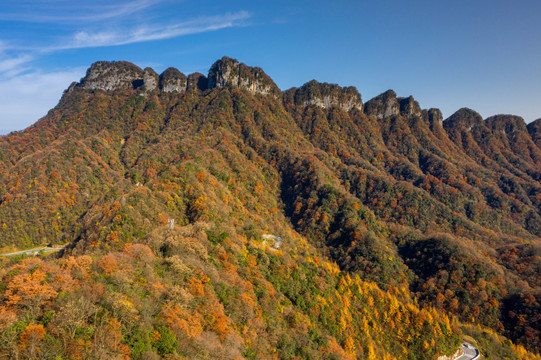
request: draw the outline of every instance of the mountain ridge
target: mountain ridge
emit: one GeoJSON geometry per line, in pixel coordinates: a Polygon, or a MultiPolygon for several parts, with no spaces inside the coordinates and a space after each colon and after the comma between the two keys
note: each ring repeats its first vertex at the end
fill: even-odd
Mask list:
{"type": "MultiPolygon", "coordinates": [[[[444,121],[438,109],[423,110],[413,97],[398,97],[392,89],[364,103],[356,88],[313,82],[282,92],[261,69],[248,66],[224,57],[213,65],[209,74],[184,74],[172,67],[160,74],[125,62],[93,64],[81,82],[69,88],[53,111],[28,129],[0,138],[0,240],[24,246],[37,242],[68,242],[67,256],[106,256],[110,251],[123,258],[123,248],[139,241],[151,248],[154,256],[180,256],[181,243],[165,240],[167,219],[176,219],[179,239],[195,238],[211,254],[227,263],[223,250],[242,258],[243,246],[259,259],[257,247],[263,234],[286,235],[277,262],[286,264],[304,236],[310,251],[338,264],[341,274],[350,274],[395,294],[405,289],[408,298],[465,321],[491,328],[538,351],[539,328],[534,320],[541,307],[537,306],[541,263],[539,238],[541,234],[538,131],[537,124],[526,126],[520,117],[497,116],[484,120],[475,111],[463,108],[444,121]],[[230,238],[219,239],[224,231],[230,238]]],[[[290,301],[300,310],[315,298],[280,278],[290,301]]],[[[355,345],[349,353],[361,357],[370,353],[368,344],[359,336],[350,341],[326,327],[319,327],[339,338],[340,346],[355,345]]],[[[218,278],[207,258],[203,263],[190,263],[211,277],[218,278]]],[[[244,259],[234,265],[244,272],[244,259]]],[[[298,265],[308,266],[308,254],[298,265]]],[[[237,322],[234,311],[225,313],[237,322]]]]}
{"type": "MultiPolygon", "coordinates": [[[[354,108],[363,111],[368,115],[374,115],[379,119],[399,114],[406,116],[413,114],[420,116],[421,110],[419,104],[412,96],[399,98],[393,90],[389,90],[369,100],[369,104],[366,108],[361,99],[361,95],[354,86],[343,87],[336,84],[320,83],[316,79],[306,83],[299,88],[293,88],[283,91],[279,89],[273,81],[261,68],[248,66],[235,59],[225,56],[212,65],[206,78],[207,85],[197,85],[200,90],[212,89],[218,87],[231,86],[246,90],[254,94],[279,94],[285,98],[293,98],[285,101],[294,101],[298,104],[301,97],[303,106],[312,105],[328,107],[336,106],[341,107],[348,111],[354,108]],[[288,91],[295,94],[287,95],[288,91]]],[[[89,67],[85,76],[78,82],[73,83],[66,91],[70,90],[74,86],[78,86],[88,90],[100,89],[106,91],[125,89],[141,89],[145,91],[151,91],[156,89],[167,92],[176,91],[186,91],[188,76],[199,78],[202,74],[196,73],[185,75],[179,70],[173,67],[169,67],[159,75],[151,68],[141,69],[136,65],[127,61],[97,61],[89,67]]],[[[448,128],[455,128],[456,118],[464,118],[469,111],[471,122],[467,125],[469,131],[473,126],[483,124],[489,119],[493,130],[502,130],[503,123],[507,123],[511,127],[527,132],[527,124],[524,119],[516,115],[502,114],[493,115],[485,119],[473,110],[463,107],[445,119],[448,128]],[[494,124],[495,120],[499,120],[498,125],[494,124]]],[[[532,125],[531,129],[538,128],[532,125]]],[[[441,118],[440,123],[445,122],[441,118]]],[[[539,119],[531,122],[536,123],[539,119]]]]}

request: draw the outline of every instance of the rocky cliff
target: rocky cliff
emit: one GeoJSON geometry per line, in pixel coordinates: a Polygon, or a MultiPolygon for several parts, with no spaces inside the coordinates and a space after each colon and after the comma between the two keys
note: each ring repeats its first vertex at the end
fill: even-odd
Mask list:
{"type": "MultiPolygon", "coordinates": [[[[94,63],[87,71],[86,75],[76,86],[89,90],[102,90],[107,91],[136,89],[148,92],[156,90],[167,92],[193,90],[203,90],[229,86],[236,87],[254,94],[281,96],[281,91],[272,80],[261,68],[248,66],[233,59],[224,57],[213,64],[209,71],[208,78],[202,74],[198,73],[191,74],[187,77],[176,68],[168,68],[160,76],[151,68],[142,69],[132,63],[124,61],[116,61],[110,62],[102,61],[94,63]]],[[[70,90],[74,87],[70,86],[70,90]]]]}
{"type": "Polygon", "coordinates": [[[363,110],[363,104],[360,94],[355,87],[341,87],[337,84],[321,83],[313,79],[299,88],[294,88],[285,92],[285,102],[293,103],[296,105],[306,106],[313,105],[325,108],[338,107],[348,111],[354,109],[363,110]]]}
{"type": "Polygon", "coordinates": [[[114,61],[112,62],[100,61],[91,65],[91,66],[87,71],[86,75],[81,81],[79,85],[84,89],[91,90],[101,89],[106,91],[136,88],[143,85],[144,71],[137,66],[129,62],[123,61],[114,61]]]}
{"type": "Polygon", "coordinates": [[[209,88],[232,86],[245,90],[253,94],[261,94],[265,95],[270,94],[279,95],[281,92],[272,79],[259,67],[250,67],[233,59],[224,56],[223,58],[215,62],[210,69],[208,77],[208,84],[209,88]]]}
{"type": "Polygon", "coordinates": [[[187,77],[181,72],[177,68],[170,67],[161,74],[159,78],[159,86],[161,90],[167,92],[171,92],[175,91],[180,92],[185,90],[187,86],[187,77]]]}
{"type": "Polygon", "coordinates": [[[400,105],[397,98],[396,93],[392,90],[388,90],[367,102],[365,108],[365,112],[368,116],[372,115],[379,119],[396,115],[400,114],[400,105]]]}
{"type": "Polygon", "coordinates": [[[528,124],[527,127],[528,132],[537,146],[541,148],[541,119],[538,119],[528,124]]]}

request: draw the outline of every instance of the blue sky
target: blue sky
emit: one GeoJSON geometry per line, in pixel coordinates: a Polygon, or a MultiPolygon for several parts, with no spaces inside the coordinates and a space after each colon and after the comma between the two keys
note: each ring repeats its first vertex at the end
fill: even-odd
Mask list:
{"type": "Polygon", "coordinates": [[[485,117],[500,113],[509,113],[521,116],[528,122],[541,117],[541,0],[507,1],[464,0],[446,1],[439,0],[319,1],[256,1],[92,0],[3,0],[0,16],[0,134],[23,129],[37,120],[58,102],[63,90],[82,77],[92,62],[100,60],[128,60],[142,67],[150,66],[159,72],[172,65],[185,73],[198,72],[206,73],[213,62],[225,54],[249,65],[262,67],[282,89],[299,86],[312,79],[357,87],[365,101],[389,89],[394,89],[400,97],[413,95],[423,108],[438,107],[446,117],[462,107],[471,107],[485,117]]]}

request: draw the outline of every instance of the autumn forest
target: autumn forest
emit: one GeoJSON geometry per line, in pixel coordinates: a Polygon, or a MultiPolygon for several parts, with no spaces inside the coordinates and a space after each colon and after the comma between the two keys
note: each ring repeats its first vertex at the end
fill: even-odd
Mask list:
{"type": "Polygon", "coordinates": [[[314,81],[282,92],[264,71],[225,57],[213,64],[207,75],[196,73],[188,76],[171,67],[160,75],[124,61],[93,63],[84,79],[68,88],[55,108],[29,128],[0,137],[0,254],[57,245],[63,250],[38,255],[0,256],[0,359],[433,359],[454,354],[464,340],[473,341],[486,359],[540,359],[541,343],[541,119],[528,124],[518,116],[498,115],[484,119],[472,109],[463,108],[444,120],[439,109],[422,109],[413,97],[399,97],[392,89],[364,103],[357,89],[314,81]]]}

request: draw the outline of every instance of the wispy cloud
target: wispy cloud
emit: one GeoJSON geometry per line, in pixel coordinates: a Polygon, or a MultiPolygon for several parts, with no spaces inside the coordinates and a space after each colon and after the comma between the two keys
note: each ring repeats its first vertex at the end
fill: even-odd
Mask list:
{"type": "Polygon", "coordinates": [[[150,0],[120,1],[113,4],[108,0],[96,0],[82,4],[79,2],[71,0],[43,1],[37,0],[22,2],[19,0],[7,0],[7,7],[0,15],[0,20],[40,23],[87,23],[100,21],[127,16],[143,11],[163,2],[165,0],[150,0]],[[13,6],[15,9],[11,10],[13,6]]]}
{"type": "Polygon", "coordinates": [[[244,11],[240,11],[235,13],[229,13],[224,15],[210,16],[204,16],[186,21],[168,25],[144,24],[129,28],[120,27],[115,29],[99,31],[85,30],[78,31],[57,41],[45,46],[17,45],[10,44],[0,41],[0,54],[2,51],[2,45],[4,50],[23,52],[48,53],[63,50],[88,48],[118,46],[136,43],[168,39],[194,34],[214,31],[234,27],[245,26],[247,25],[245,21],[251,17],[251,13],[244,11]]]}
{"type": "Polygon", "coordinates": [[[193,34],[208,32],[238,26],[243,26],[242,22],[251,16],[248,12],[243,11],[219,16],[205,17],[200,17],[192,20],[166,26],[148,25],[141,25],[131,29],[125,29],[121,31],[102,31],[98,32],[84,31],[80,31],[74,34],[71,38],[59,45],[54,45],[39,49],[46,51],[99,47],[116,46],[149,41],[168,39],[193,34]]]}
{"type": "Polygon", "coordinates": [[[24,55],[18,55],[14,57],[6,57],[0,58],[0,74],[2,74],[2,77],[12,77],[24,72],[26,68],[25,65],[29,63],[33,58],[33,56],[26,54],[24,55]]]}

